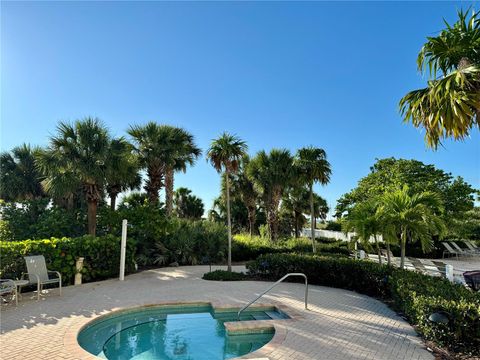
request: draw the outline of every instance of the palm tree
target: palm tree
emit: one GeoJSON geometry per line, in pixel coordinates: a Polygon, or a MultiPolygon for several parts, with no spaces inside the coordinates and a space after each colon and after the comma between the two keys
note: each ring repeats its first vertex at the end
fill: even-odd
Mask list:
{"type": "Polygon", "coordinates": [[[227,214],[228,240],[228,271],[231,271],[231,243],[232,235],[230,209],[230,187],[229,189],[230,174],[237,173],[242,157],[245,156],[248,148],[245,142],[238,137],[234,135],[224,132],[220,137],[212,141],[207,153],[207,159],[213,166],[218,173],[225,172],[226,180],[227,214]]]}
{"type": "Polygon", "coordinates": [[[105,184],[105,172],[111,140],[107,129],[98,119],[88,117],[82,120],[78,120],[71,124],[61,122],[57,127],[57,136],[51,137],[49,146],[38,154],[37,163],[39,168],[46,177],[44,183],[46,190],[54,196],[72,192],[80,186],[86,199],[87,205],[88,233],[95,236],[96,230],[96,216],[98,203],[102,198],[102,191],[105,184]]]}
{"type": "Polygon", "coordinates": [[[289,213],[293,213],[295,229],[295,238],[298,238],[300,234],[300,227],[302,227],[305,222],[304,213],[308,213],[310,211],[309,190],[304,186],[293,186],[288,189],[282,200],[282,207],[286,209],[289,213]]]}
{"type": "Polygon", "coordinates": [[[171,156],[167,160],[165,172],[165,201],[166,211],[168,215],[172,215],[173,203],[174,175],[175,170],[185,172],[188,165],[193,165],[198,157],[201,155],[201,149],[196,146],[193,135],[181,128],[174,128],[172,131],[172,135],[169,139],[171,143],[169,147],[173,150],[169,153],[171,156]]]}
{"type": "Polygon", "coordinates": [[[31,146],[27,144],[15,147],[9,152],[4,152],[0,154],[0,198],[6,201],[16,201],[37,199],[45,196],[41,183],[43,177],[36,167],[35,162],[35,153],[39,151],[39,148],[31,146]]]}
{"type": "MultiPolygon", "coordinates": [[[[314,227],[316,230],[316,225],[317,219],[322,219],[320,220],[325,221],[328,213],[329,212],[329,208],[326,200],[322,197],[315,193],[313,193],[314,205],[314,227]]],[[[306,212],[306,213],[311,215],[311,210],[309,207],[306,212]]]]}
{"type": "Polygon", "coordinates": [[[163,187],[167,161],[172,158],[173,149],[170,148],[171,143],[170,139],[172,138],[175,132],[174,127],[164,125],[160,125],[154,122],[150,122],[145,125],[133,125],[127,132],[132,137],[135,144],[135,150],[138,156],[141,166],[146,169],[147,177],[144,188],[148,195],[150,204],[158,207],[159,201],[159,190],[163,187]]]}
{"type": "Polygon", "coordinates": [[[262,150],[251,160],[247,168],[247,173],[249,177],[254,184],[264,203],[267,214],[267,220],[269,227],[271,239],[275,242],[278,238],[278,211],[279,205],[285,190],[292,184],[295,176],[295,171],[293,165],[293,159],[289,151],[285,149],[272,149],[269,154],[262,150]]]}
{"type": "Polygon", "coordinates": [[[331,169],[330,163],[327,160],[326,152],[322,148],[309,147],[298,149],[295,160],[295,166],[297,167],[301,177],[309,188],[310,193],[311,237],[313,253],[316,249],[315,243],[314,212],[315,214],[314,204],[313,187],[314,183],[318,182],[323,185],[325,185],[330,181],[331,169]]]}
{"type": "Polygon", "coordinates": [[[232,178],[232,187],[233,193],[237,195],[241,200],[244,204],[247,210],[248,214],[249,232],[251,238],[254,233],[255,229],[257,202],[258,195],[256,191],[253,183],[248,177],[246,173],[246,168],[250,160],[249,156],[245,155],[242,159],[241,164],[238,171],[232,178]]]}
{"type": "Polygon", "coordinates": [[[399,105],[405,122],[411,121],[415,127],[423,127],[426,131],[425,138],[428,146],[436,148],[443,138],[452,137],[457,140],[466,138],[472,128],[480,128],[480,50],[480,16],[473,11],[470,17],[460,9],[457,22],[451,25],[445,21],[446,29],[442,30],[437,37],[428,37],[417,58],[418,69],[422,74],[429,71],[430,77],[426,88],[415,90],[410,92],[402,98],[399,105]]]}
{"type": "Polygon", "coordinates": [[[348,215],[342,220],[342,227],[345,232],[354,231],[358,237],[358,238],[368,249],[370,246],[370,238],[373,237],[375,242],[376,249],[379,257],[379,263],[382,264],[382,260],[380,246],[378,240],[378,235],[381,234],[382,226],[381,220],[379,215],[377,212],[378,206],[378,202],[374,200],[359,203],[349,211],[348,215]]]}
{"type": "Polygon", "coordinates": [[[141,177],[139,173],[139,167],[138,160],[133,153],[133,146],[122,137],[120,138],[111,140],[107,155],[105,172],[106,180],[106,191],[110,198],[110,206],[112,210],[115,210],[116,204],[116,199],[119,194],[124,191],[138,189],[141,184],[141,177]]]}
{"type": "Polygon", "coordinates": [[[176,190],[174,194],[175,212],[179,218],[184,218],[198,220],[203,216],[204,210],[204,206],[202,200],[196,196],[192,195],[191,190],[183,187],[181,187],[176,190]]]}
{"type": "Polygon", "coordinates": [[[393,238],[397,238],[401,246],[401,262],[400,267],[404,268],[406,241],[415,242],[419,240],[424,251],[428,251],[432,246],[432,236],[441,235],[444,230],[444,225],[441,215],[443,208],[442,202],[438,194],[428,191],[410,195],[408,186],[404,186],[403,188],[392,192],[385,193],[380,200],[380,206],[377,212],[383,227],[383,233],[388,237],[393,238]]]}

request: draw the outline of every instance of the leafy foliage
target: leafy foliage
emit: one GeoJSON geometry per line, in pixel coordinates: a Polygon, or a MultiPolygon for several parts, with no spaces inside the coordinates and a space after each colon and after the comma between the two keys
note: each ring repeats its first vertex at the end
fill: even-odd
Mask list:
{"type": "Polygon", "coordinates": [[[222,281],[237,281],[246,280],[249,278],[246,274],[237,272],[233,272],[221,270],[214,270],[216,271],[209,272],[204,274],[202,278],[205,280],[222,281]]]}
{"type": "MultiPolygon", "coordinates": [[[[393,305],[399,310],[405,313],[409,320],[426,339],[433,340],[446,347],[474,355],[480,346],[480,294],[471,292],[463,286],[450,283],[446,280],[371,262],[356,261],[351,259],[289,254],[270,254],[261,256],[257,259],[247,264],[248,273],[253,276],[260,277],[270,280],[276,280],[289,272],[301,272],[306,274],[310,284],[342,288],[393,301],[393,305]],[[451,317],[451,321],[448,325],[442,324],[436,324],[428,320],[429,315],[437,311],[447,311],[451,317]]],[[[302,281],[292,277],[291,281],[302,281]]]]}
{"type": "Polygon", "coordinates": [[[174,198],[175,212],[179,218],[195,219],[196,220],[200,219],[203,215],[204,211],[204,206],[202,200],[196,196],[192,195],[190,190],[186,188],[181,187],[176,190],[174,194],[174,198]]]}
{"type": "Polygon", "coordinates": [[[428,69],[430,76],[427,87],[409,92],[400,100],[400,110],[406,122],[410,121],[416,127],[423,127],[426,131],[425,138],[428,146],[437,148],[442,139],[449,137],[462,140],[468,136],[472,128],[480,128],[480,51],[480,17],[473,10],[470,18],[466,12],[459,10],[457,22],[451,25],[445,21],[446,29],[442,30],[437,37],[428,37],[418,56],[417,62],[419,70],[423,73],[428,69]]]}
{"type": "MultiPolygon", "coordinates": [[[[55,238],[40,240],[31,240],[4,242],[0,242],[0,277],[5,278],[19,278],[26,270],[24,256],[33,255],[44,255],[49,269],[59,271],[65,284],[72,284],[76,272],[75,263],[77,258],[84,257],[83,280],[86,282],[100,280],[117,276],[119,272],[120,254],[120,238],[111,235],[103,237],[84,236],[77,238],[55,238]]],[[[126,262],[126,272],[132,272],[135,266],[134,261],[135,248],[131,241],[127,241],[126,262]]]]}
{"type": "Polygon", "coordinates": [[[7,201],[17,201],[37,199],[45,196],[41,183],[43,177],[36,167],[35,162],[35,153],[40,149],[34,148],[27,144],[13,148],[11,152],[2,152],[0,155],[0,199],[7,201]]]}

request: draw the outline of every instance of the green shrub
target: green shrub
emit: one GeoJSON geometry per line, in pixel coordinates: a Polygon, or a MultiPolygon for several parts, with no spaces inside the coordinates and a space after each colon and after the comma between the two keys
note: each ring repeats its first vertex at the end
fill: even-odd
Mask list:
{"type": "MultiPolygon", "coordinates": [[[[480,347],[480,294],[472,292],[468,289],[460,285],[451,283],[444,279],[434,277],[375,263],[344,258],[337,258],[292,254],[271,254],[261,256],[256,260],[248,263],[247,268],[250,275],[271,280],[276,280],[290,272],[302,272],[306,274],[310,283],[320,285],[342,288],[392,301],[393,306],[405,314],[409,320],[426,339],[434,341],[455,351],[460,351],[472,354],[480,347]],[[450,314],[451,320],[449,325],[435,324],[428,320],[431,313],[444,310],[450,314]]],[[[292,281],[302,281],[293,277],[292,281]]]]}
{"type": "MultiPolygon", "coordinates": [[[[255,259],[260,255],[274,253],[303,253],[308,254],[312,252],[311,240],[306,238],[294,238],[284,239],[277,242],[273,243],[267,238],[256,236],[251,237],[247,234],[239,234],[234,236],[232,243],[232,259],[235,261],[245,261],[255,259]]],[[[317,241],[317,254],[332,254],[344,256],[348,256],[350,252],[347,247],[347,243],[339,241],[330,242],[326,243],[317,241]]]]}
{"type": "MultiPolygon", "coordinates": [[[[42,240],[32,240],[0,242],[0,277],[5,278],[19,278],[26,270],[24,256],[33,255],[41,255],[45,257],[48,269],[59,271],[65,284],[72,284],[76,272],[75,267],[76,259],[84,256],[83,281],[94,281],[119,276],[120,239],[111,235],[102,237],[85,236],[77,238],[54,238],[42,240]]],[[[126,260],[126,272],[132,272],[135,266],[134,261],[135,248],[132,242],[127,241],[126,260]]]]}
{"type": "Polygon", "coordinates": [[[222,281],[236,281],[245,280],[249,278],[246,274],[242,273],[225,271],[226,270],[217,270],[203,274],[203,279],[205,280],[222,281]]]}

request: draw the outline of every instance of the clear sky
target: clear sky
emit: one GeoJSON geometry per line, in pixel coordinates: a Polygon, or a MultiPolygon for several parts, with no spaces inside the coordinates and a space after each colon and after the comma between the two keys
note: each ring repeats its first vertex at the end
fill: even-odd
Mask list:
{"type": "MultiPolygon", "coordinates": [[[[115,135],[123,135],[130,124],[154,121],[183,127],[195,135],[198,145],[205,150],[212,139],[225,130],[237,134],[248,142],[251,155],[262,149],[285,147],[294,152],[300,147],[310,145],[324,148],[333,167],[333,175],[328,186],[315,188],[333,207],[340,196],[354,187],[359,179],[367,174],[376,158],[390,157],[415,158],[461,176],[476,187],[480,188],[480,137],[477,130],[466,142],[446,142],[444,147],[435,152],[425,148],[422,131],[401,123],[397,102],[407,91],[424,86],[425,82],[416,70],[416,56],[426,37],[435,34],[444,27],[442,18],[452,21],[458,8],[471,6],[472,2],[339,2],[234,2],[177,3],[147,2],[47,2],[26,3],[1,1],[1,147],[4,151],[23,142],[44,146],[59,120],[71,121],[86,116],[96,116],[104,121],[115,135]]],[[[211,207],[212,199],[219,194],[219,176],[203,158],[184,175],[177,175],[176,185],[189,187],[211,207]]]]}

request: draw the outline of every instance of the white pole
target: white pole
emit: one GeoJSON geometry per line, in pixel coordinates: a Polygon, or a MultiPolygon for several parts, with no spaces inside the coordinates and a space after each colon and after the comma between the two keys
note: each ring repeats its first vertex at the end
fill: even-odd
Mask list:
{"type": "Polygon", "coordinates": [[[126,249],[127,229],[127,220],[123,218],[122,225],[121,248],[120,259],[120,273],[119,280],[122,281],[124,280],[125,268],[125,257],[126,249]]]}
{"type": "Polygon", "coordinates": [[[449,264],[445,265],[446,277],[450,282],[454,282],[453,266],[449,264]]]}

